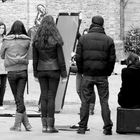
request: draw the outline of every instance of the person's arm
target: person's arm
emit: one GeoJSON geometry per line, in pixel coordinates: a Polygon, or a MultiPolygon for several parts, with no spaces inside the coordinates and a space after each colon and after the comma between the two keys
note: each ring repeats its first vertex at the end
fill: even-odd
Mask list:
{"type": "Polygon", "coordinates": [[[107,71],[108,69],[108,73],[110,76],[112,72],[113,72],[116,60],[116,56],[115,45],[113,41],[113,39],[110,45],[109,55],[108,64],[107,71]]]}
{"type": "Polygon", "coordinates": [[[6,49],[5,42],[3,42],[2,45],[0,52],[0,55],[2,59],[5,59],[5,53],[6,49]]]}
{"type": "Polygon", "coordinates": [[[82,75],[83,71],[83,64],[82,51],[82,44],[80,40],[79,39],[77,46],[76,53],[76,57],[75,58],[78,71],[78,73],[81,73],[82,75]]]}
{"type": "Polygon", "coordinates": [[[57,50],[58,62],[59,68],[60,66],[61,76],[62,78],[66,78],[67,76],[66,66],[65,61],[63,50],[61,45],[57,44],[57,50]]]}
{"type": "Polygon", "coordinates": [[[34,42],[33,44],[33,68],[34,76],[37,77],[37,68],[39,56],[38,57],[38,52],[36,48],[34,42]]]}

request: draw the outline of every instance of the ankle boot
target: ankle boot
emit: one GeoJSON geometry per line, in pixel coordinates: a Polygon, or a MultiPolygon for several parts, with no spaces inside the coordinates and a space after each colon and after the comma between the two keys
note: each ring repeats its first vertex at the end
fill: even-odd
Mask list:
{"type": "Polygon", "coordinates": [[[21,124],[23,116],[23,114],[21,113],[17,113],[16,111],[15,120],[14,126],[13,126],[9,129],[12,131],[21,131],[21,124]]]}
{"type": "Polygon", "coordinates": [[[95,104],[91,103],[90,102],[89,111],[89,115],[93,115],[94,114],[94,110],[95,104]]]}
{"type": "Polygon", "coordinates": [[[41,118],[42,124],[42,132],[45,133],[47,132],[47,117],[43,117],[41,118]]]}
{"type": "Polygon", "coordinates": [[[58,133],[58,131],[54,126],[55,119],[53,118],[49,118],[48,116],[47,121],[47,125],[48,125],[47,129],[47,133],[58,133]]]}
{"type": "Polygon", "coordinates": [[[22,122],[26,130],[27,131],[31,131],[32,126],[30,125],[26,112],[25,113],[24,111],[23,116],[22,122]]]}

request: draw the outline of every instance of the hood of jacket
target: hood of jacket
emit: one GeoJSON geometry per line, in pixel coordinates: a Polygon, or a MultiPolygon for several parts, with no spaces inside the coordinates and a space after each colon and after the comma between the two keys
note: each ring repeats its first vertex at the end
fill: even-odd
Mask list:
{"type": "Polygon", "coordinates": [[[104,28],[101,26],[93,24],[92,23],[89,29],[88,33],[94,32],[103,33],[105,34],[104,28]]]}

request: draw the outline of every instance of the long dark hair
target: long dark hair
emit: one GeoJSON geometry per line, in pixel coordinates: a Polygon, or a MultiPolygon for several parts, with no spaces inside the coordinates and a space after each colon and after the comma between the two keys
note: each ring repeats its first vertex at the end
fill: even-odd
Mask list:
{"type": "Polygon", "coordinates": [[[56,44],[63,45],[63,40],[58,30],[54,21],[53,17],[49,15],[48,15],[43,18],[41,23],[38,29],[34,39],[34,43],[36,47],[43,48],[50,47],[54,47],[56,44]]]}
{"type": "Polygon", "coordinates": [[[6,35],[6,25],[2,22],[0,22],[0,26],[4,25],[2,26],[4,26],[4,31],[2,36],[5,35],[6,35]]]}
{"type": "Polygon", "coordinates": [[[19,35],[23,34],[28,36],[28,35],[24,26],[24,25],[21,21],[17,20],[13,23],[13,24],[9,33],[7,34],[10,35],[12,34],[19,35]]]}

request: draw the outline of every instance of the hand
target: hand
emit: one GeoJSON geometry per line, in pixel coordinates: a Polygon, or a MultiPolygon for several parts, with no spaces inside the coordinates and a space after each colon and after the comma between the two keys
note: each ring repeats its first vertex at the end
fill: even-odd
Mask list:
{"type": "Polygon", "coordinates": [[[67,81],[67,78],[62,78],[61,82],[64,83],[68,82],[67,81]]]}

